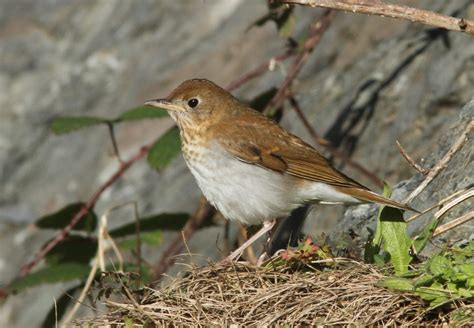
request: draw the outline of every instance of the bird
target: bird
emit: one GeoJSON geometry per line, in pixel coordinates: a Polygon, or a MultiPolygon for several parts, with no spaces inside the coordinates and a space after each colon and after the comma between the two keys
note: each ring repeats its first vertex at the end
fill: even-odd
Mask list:
{"type": "Polygon", "coordinates": [[[295,209],[303,205],[322,204],[349,204],[376,203],[404,210],[414,210],[409,206],[381,196],[333,167],[327,158],[312,146],[282,127],[278,123],[246,105],[220,86],[206,79],[191,79],[183,82],[165,98],[147,101],[144,105],[166,110],[179,127],[182,153],[187,165],[208,202],[216,207],[226,219],[239,222],[245,225],[263,225],[261,229],[227,257],[224,261],[232,261],[239,258],[245,249],[273,228],[277,220],[286,217],[295,209]]]}

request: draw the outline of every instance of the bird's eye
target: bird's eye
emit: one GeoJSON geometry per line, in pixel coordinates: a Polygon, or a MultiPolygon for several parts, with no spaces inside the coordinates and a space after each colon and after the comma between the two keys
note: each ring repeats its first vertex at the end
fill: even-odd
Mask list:
{"type": "Polygon", "coordinates": [[[194,108],[199,104],[199,100],[195,98],[193,98],[189,100],[188,103],[189,107],[194,108]]]}

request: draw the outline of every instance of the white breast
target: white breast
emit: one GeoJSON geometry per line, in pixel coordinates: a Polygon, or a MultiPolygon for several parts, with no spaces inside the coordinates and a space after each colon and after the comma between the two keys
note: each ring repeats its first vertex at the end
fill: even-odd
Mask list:
{"type": "Polygon", "coordinates": [[[276,172],[240,161],[227,152],[219,144],[215,144],[211,147],[199,150],[200,155],[198,160],[187,159],[187,164],[207,200],[217,208],[226,219],[235,220],[250,225],[260,224],[266,221],[287,216],[294,209],[305,203],[359,203],[360,201],[352,197],[337,191],[335,188],[326,184],[308,181],[304,182],[294,177],[276,172]]]}
{"type": "Polygon", "coordinates": [[[206,162],[188,160],[187,164],[208,201],[216,207],[227,219],[234,220],[251,225],[260,224],[265,221],[286,216],[302,203],[295,200],[295,193],[289,187],[290,177],[246,163],[240,161],[228,153],[220,146],[216,144],[209,148],[203,149],[202,158],[206,162]]]}

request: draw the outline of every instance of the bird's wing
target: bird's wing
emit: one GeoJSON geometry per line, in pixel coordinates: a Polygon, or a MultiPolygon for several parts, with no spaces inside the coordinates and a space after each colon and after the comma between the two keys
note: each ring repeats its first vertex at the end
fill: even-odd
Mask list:
{"type": "Polygon", "coordinates": [[[221,125],[219,130],[215,132],[219,137],[220,142],[224,149],[241,161],[277,172],[310,181],[319,182],[334,186],[338,190],[363,201],[378,203],[402,209],[416,211],[406,205],[397,202],[373,192],[368,188],[355,181],[333,167],[326,158],[311,146],[296,136],[291,134],[272,121],[258,114],[249,113],[255,117],[242,122],[237,119],[227,124],[221,125]]]}
{"type": "Polygon", "coordinates": [[[218,138],[226,150],[241,161],[271,170],[307,180],[324,183],[335,186],[344,187],[355,187],[367,190],[369,189],[358,183],[332,167],[328,160],[323,156],[314,148],[297,137],[291,134],[272,121],[258,114],[251,119],[259,124],[249,124],[248,120],[244,123],[240,124],[239,120],[235,120],[226,124],[224,128],[219,131],[227,131],[227,135],[234,136],[231,138],[226,138],[223,134],[218,138]],[[274,138],[268,138],[269,134],[274,138]]]}
{"type": "Polygon", "coordinates": [[[226,147],[229,152],[241,161],[259,166],[268,169],[303,179],[341,187],[355,187],[365,189],[367,188],[348,177],[331,166],[328,160],[312,147],[306,144],[296,143],[289,145],[276,145],[268,147],[257,141],[241,140],[230,147],[226,147]]]}

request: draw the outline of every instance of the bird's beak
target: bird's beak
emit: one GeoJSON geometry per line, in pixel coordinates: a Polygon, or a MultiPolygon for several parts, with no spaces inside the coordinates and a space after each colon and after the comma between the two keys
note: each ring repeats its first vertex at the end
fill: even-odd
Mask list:
{"type": "Polygon", "coordinates": [[[144,103],[144,105],[158,108],[163,109],[170,111],[177,112],[184,111],[182,110],[184,109],[179,106],[172,103],[166,99],[154,99],[156,100],[151,100],[144,103]]]}

